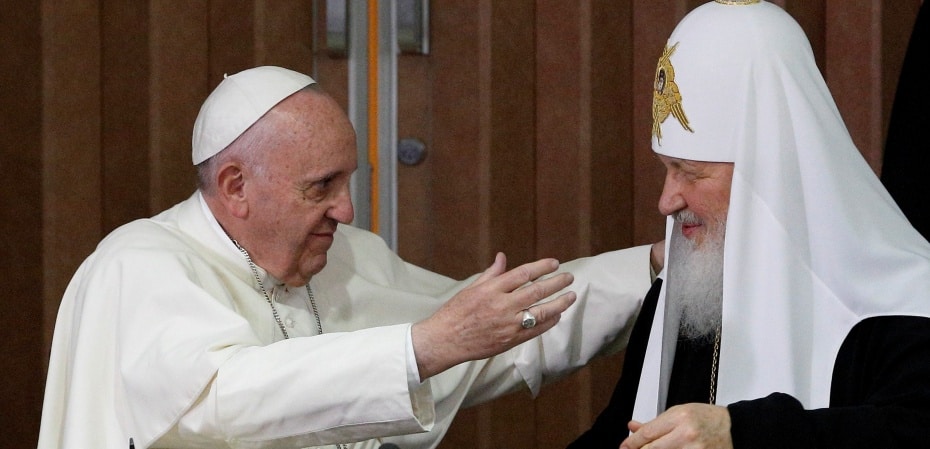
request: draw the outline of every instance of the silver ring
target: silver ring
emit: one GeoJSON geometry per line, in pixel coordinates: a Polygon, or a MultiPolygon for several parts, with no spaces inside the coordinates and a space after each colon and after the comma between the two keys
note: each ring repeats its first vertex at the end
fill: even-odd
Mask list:
{"type": "Polygon", "coordinates": [[[536,317],[530,313],[528,309],[524,309],[522,318],[521,325],[524,329],[528,329],[533,328],[536,324],[536,317]]]}

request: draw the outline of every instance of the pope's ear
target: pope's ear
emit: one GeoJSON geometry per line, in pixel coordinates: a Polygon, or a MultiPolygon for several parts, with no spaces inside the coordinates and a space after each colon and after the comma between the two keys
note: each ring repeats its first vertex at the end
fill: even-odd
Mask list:
{"type": "Polygon", "coordinates": [[[218,169],[217,180],[217,194],[229,214],[239,218],[245,218],[248,213],[248,204],[246,194],[245,181],[243,172],[238,163],[229,163],[218,169]]]}

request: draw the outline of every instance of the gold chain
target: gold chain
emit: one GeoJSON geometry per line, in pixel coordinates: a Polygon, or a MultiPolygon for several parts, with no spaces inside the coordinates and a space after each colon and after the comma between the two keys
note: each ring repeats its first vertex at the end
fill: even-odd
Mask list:
{"type": "Polygon", "coordinates": [[[715,404],[716,400],[716,385],[718,370],[719,353],[721,334],[721,328],[718,326],[716,330],[713,351],[710,384],[709,404],[715,404]]]}

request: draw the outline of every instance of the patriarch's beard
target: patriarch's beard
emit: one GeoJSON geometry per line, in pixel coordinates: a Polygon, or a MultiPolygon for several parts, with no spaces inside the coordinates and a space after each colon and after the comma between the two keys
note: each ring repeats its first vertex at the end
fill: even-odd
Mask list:
{"type": "Polygon", "coordinates": [[[699,245],[681,234],[682,223],[699,223],[700,219],[687,209],[672,215],[675,220],[669,250],[669,282],[666,297],[669,304],[676,304],[681,311],[679,336],[690,339],[698,339],[713,338],[722,321],[722,301],[723,255],[726,223],[725,219],[706,224],[707,232],[699,245]]]}

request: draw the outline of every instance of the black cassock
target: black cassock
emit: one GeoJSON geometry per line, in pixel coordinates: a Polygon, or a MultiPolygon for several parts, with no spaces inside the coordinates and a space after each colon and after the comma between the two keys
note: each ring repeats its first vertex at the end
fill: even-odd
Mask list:
{"type": "MultiPolygon", "coordinates": [[[[775,392],[764,398],[741,401],[727,406],[731,417],[731,433],[735,449],[868,448],[930,448],[930,319],[922,317],[887,316],[865,319],[852,329],[841,347],[834,367],[829,408],[805,410],[796,399],[786,394],[775,392]]],[[[628,433],[626,424],[630,421],[651,326],[662,281],[657,280],[645,298],[643,308],[632,332],[625,359],[623,372],[608,405],[590,429],[569,445],[568,449],[616,449],[628,433]]],[[[708,401],[713,341],[700,345],[679,341],[669,389],[668,407],[679,403],[708,401]]]]}
{"type": "Polygon", "coordinates": [[[930,120],[930,38],[930,2],[924,1],[920,8],[906,52],[888,125],[888,131],[881,174],[881,181],[912,224],[924,237],[930,240],[930,203],[926,195],[927,172],[930,168],[930,140],[926,128],[930,120]]]}

